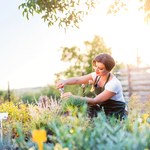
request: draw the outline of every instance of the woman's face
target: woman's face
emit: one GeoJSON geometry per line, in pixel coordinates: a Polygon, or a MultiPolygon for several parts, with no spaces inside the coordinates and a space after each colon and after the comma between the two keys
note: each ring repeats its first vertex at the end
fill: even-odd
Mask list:
{"type": "Polygon", "coordinates": [[[104,64],[99,62],[95,62],[95,64],[93,64],[93,69],[95,70],[96,74],[96,75],[101,76],[105,75],[110,71],[107,71],[104,64]]]}

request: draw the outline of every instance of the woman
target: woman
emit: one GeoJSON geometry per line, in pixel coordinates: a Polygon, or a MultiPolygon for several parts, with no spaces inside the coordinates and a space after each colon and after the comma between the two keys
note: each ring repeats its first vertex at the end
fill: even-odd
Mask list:
{"type": "Polygon", "coordinates": [[[120,82],[111,72],[111,71],[115,65],[115,62],[111,55],[105,53],[99,54],[101,55],[96,56],[94,60],[93,61],[93,69],[96,71],[89,74],[83,76],[70,78],[68,79],[59,81],[56,85],[58,89],[59,88],[66,86],[64,85],[82,84],[86,84],[93,83],[93,89],[97,95],[93,98],[87,97],[82,97],[73,95],[71,94],[73,93],[69,92],[62,94],[62,98],[67,98],[71,97],[78,98],[85,101],[89,104],[89,115],[92,117],[97,116],[97,112],[103,110],[107,116],[113,116],[117,118],[122,119],[126,116],[125,111],[125,101],[123,95],[122,87],[120,82]]]}

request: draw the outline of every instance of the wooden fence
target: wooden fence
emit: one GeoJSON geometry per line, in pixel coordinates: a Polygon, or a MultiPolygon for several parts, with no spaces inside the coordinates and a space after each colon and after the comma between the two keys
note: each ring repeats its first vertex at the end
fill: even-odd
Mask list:
{"type": "Polygon", "coordinates": [[[116,73],[116,75],[121,82],[123,89],[125,98],[128,100],[132,95],[135,95],[139,97],[142,101],[146,100],[150,98],[150,67],[138,68],[132,68],[128,67],[128,68],[120,70],[120,71],[116,73]]]}

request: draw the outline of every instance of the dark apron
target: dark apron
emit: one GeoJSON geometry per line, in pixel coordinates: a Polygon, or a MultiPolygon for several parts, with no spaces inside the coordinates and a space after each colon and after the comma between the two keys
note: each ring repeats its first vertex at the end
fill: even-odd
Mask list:
{"type": "MultiPolygon", "coordinates": [[[[92,117],[97,117],[98,112],[103,111],[104,111],[105,115],[108,116],[114,116],[116,118],[121,120],[126,118],[127,116],[125,109],[126,103],[120,101],[116,101],[111,99],[110,99],[106,100],[106,101],[99,104],[93,105],[94,106],[89,106],[89,117],[94,118],[92,117]]],[[[98,84],[98,83],[100,79],[100,77],[97,77],[95,80],[95,85],[94,83],[95,89],[95,91],[94,91],[96,95],[97,95],[104,91],[104,88],[109,79],[110,75],[110,73],[103,87],[99,87],[98,84]]]]}

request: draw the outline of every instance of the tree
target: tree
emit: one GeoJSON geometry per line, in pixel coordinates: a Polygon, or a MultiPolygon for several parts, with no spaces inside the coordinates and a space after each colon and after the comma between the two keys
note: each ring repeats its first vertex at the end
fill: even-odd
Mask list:
{"type": "MultiPolygon", "coordinates": [[[[109,6],[108,13],[109,14],[115,14],[121,11],[122,10],[128,11],[129,7],[128,9],[128,5],[129,1],[121,0],[116,0],[109,6]]],[[[136,8],[140,11],[143,11],[145,16],[144,15],[144,19],[147,23],[148,22],[150,21],[150,0],[138,0],[136,1],[140,4],[136,6],[138,7],[136,8]]]]}
{"type": "Polygon", "coordinates": [[[19,7],[19,9],[23,8],[23,16],[26,16],[28,20],[29,19],[29,15],[33,15],[32,16],[36,13],[42,15],[42,19],[44,19],[44,21],[48,23],[48,26],[52,26],[52,25],[56,24],[60,27],[66,28],[66,27],[70,26],[74,27],[73,26],[79,27],[79,20],[80,22],[87,13],[88,15],[88,11],[95,6],[95,1],[97,0],[26,0],[26,2],[22,3],[19,7]]]}
{"type": "MultiPolygon", "coordinates": [[[[48,23],[48,26],[59,25],[57,26],[62,27],[65,29],[71,26],[72,27],[79,27],[79,23],[83,20],[84,16],[88,14],[90,10],[96,6],[99,1],[97,0],[26,0],[26,2],[22,3],[19,7],[19,9],[23,9],[22,14],[27,17],[28,20],[30,15],[39,14],[43,16],[41,17],[44,21],[48,23]]],[[[115,14],[117,13],[121,10],[128,10],[128,5],[129,1],[121,0],[113,0],[115,1],[110,1],[108,4],[108,14],[115,14]]],[[[150,0],[137,0],[137,2],[141,5],[137,6],[137,9],[144,11],[145,15],[145,20],[148,21],[150,20],[150,0]]]]}
{"type": "Polygon", "coordinates": [[[94,57],[100,53],[104,53],[105,52],[111,54],[111,49],[106,47],[104,42],[103,38],[99,37],[100,36],[95,36],[91,42],[90,41],[86,41],[84,42],[85,48],[85,50],[81,50],[80,48],[76,47],[75,46],[70,48],[66,47],[61,47],[62,53],[62,55],[61,60],[65,62],[70,62],[71,65],[70,66],[66,71],[62,72],[56,74],[56,76],[60,78],[62,76],[68,77],[77,76],[84,74],[88,74],[88,73],[92,72],[92,61],[94,57]]]}

